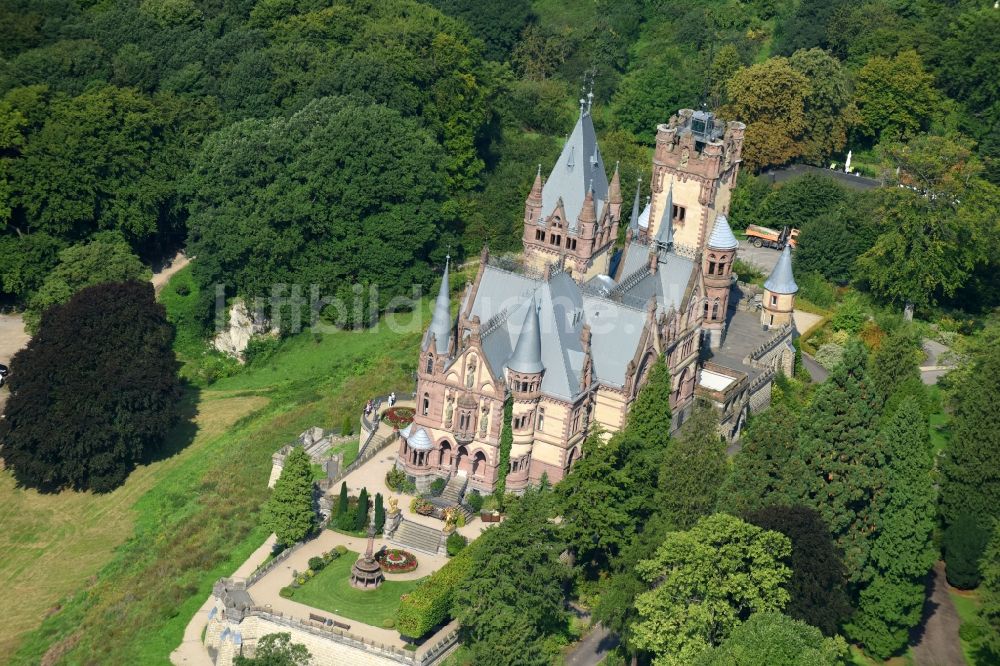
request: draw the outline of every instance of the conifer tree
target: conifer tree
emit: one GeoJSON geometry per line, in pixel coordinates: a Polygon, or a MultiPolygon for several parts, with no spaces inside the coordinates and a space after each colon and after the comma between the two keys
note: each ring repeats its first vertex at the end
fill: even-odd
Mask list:
{"type": "Polygon", "coordinates": [[[376,532],[382,532],[385,522],[385,513],[382,494],[380,493],[376,493],[374,501],[374,519],[376,532]]]}
{"type": "Polygon", "coordinates": [[[955,393],[951,441],[941,465],[943,480],[941,486],[941,515],[946,526],[954,523],[964,512],[986,522],[1000,518],[1000,411],[995,402],[1000,392],[1000,347],[991,346],[983,349],[969,371],[964,373],[955,393]]]}
{"type": "Polygon", "coordinates": [[[354,522],[354,530],[365,530],[368,524],[368,492],[366,488],[362,488],[358,500],[354,522]]]}
{"type": "Polygon", "coordinates": [[[980,596],[982,603],[980,614],[984,627],[983,647],[1000,661],[1000,521],[998,521],[982,558],[980,570],[982,581],[980,589],[980,596]]]}
{"type": "Polygon", "coordinates": [[[349,502],[348,489],[345,481],[342,484],[339,495],[337,510],[337,516],[340,516],[346,513],[349,507],[349,502]]]}
{"type": "Polygon", "coordinates": [[[669,368],[664,358],[660,357],[653,365],[646,384],[641,390],[631,407],[626,424],[626,430],[630,439],[638,439],[651,444],[666,446],[671,430],[671,411],[670,407],[671,383],[669,368]]]}
{"type": "Polygon", "coordinates": [[[765,411],[752,417],[742,438],[740,451],[733,457],[730,473],[720,493],[720,508],[735,514],[761,509],[770,505],[793,505],[805,492],[800,486],[806,477],[804,462],[798,448],[798,416],[785,402],[778,402],[765,411]]]}
{"type": "Polygon", "coordinates": [[[821,513],[842,553],[851,582],[856,583],[867,579],[868,542],[874,519],[871,506],[879,484],[878,467],[881,459],[872,428],[874,415],[870,403],[870,395],[865,382],[866,352],[860,343],[854,341],[845,348],[843,360],[819,388],[811,405],[804,411],[800,424],[799,445],[807,473],[803,501],[821,513]]]}
{"type": "Polygon", "coordinates": [[[899,327],[886,336],[872,357],[868,372],[869,382],[876,409],[881,411],[884,418],[891,414],[905,397],[913,396],[922,400],[925,395],[918,368],[918,340],[907,327],[899,327]]]}
{"type": "Polygon", "coordinates": [[[712,512],[716,505],[719,489],[727,476],[727,465],[726,446],[718,433],[718,413],[708,403],[698,403],[691,417],[682,427],[679,436],[670,440],[660,471],[660,488],[664,491],[660,499],[662,515],[677,529],[688,529],[701,517],[712,512]]]}
{"type": "Polygon", "coordinates": [[[980,571],[979,560],[990,538],[990,527],[985,522],[967,514],[963,514],[943,531],[942,548],[946,565],[946,573],[949,584],[962,589],[974,589],[980,584],[980,571]]]}
{"type": "Polygon", "coordinates": [[[264,508],[263,515],[263,523],[276,535],[278,543],[291,545],[304,539],[312,532],[316,524],[316,514],[313,504],[313,489],[312,472],[309,457],[302,447],[297,446],[286,456],[282,471],[264,508]]]}
{"type": "Polygon", "coordinates": [[[876,520],[877,535],[872,542],[868,560],[875,577],[861,593],[858,609],[847,627],[850,636],[864,645],[868,652],[883,659],[905,647],[910,629],[919,624],[924,598],[924,581],[936,558],[936,551],[931,539],[935,521],[935,494],[931,475],[932,461],[926,419],[916,400],[911,398],[904,401],[881,430],[877,441],[886,454],[885,485],[879,497],[876,520]]]}

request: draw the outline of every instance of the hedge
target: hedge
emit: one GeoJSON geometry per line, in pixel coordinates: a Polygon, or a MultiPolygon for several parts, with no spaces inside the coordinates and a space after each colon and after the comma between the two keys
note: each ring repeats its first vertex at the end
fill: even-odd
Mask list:
{"type": "Polygon", "coordinates": [[[452,603],[455,590],[472,575],[476,561],[476,549],[474,541],[445,564],[412,592],[403,596],[397,612],[395,624],[400,633],[414,639],[422,637],[435,627],[444,622],[452,615],[452,603]]]}

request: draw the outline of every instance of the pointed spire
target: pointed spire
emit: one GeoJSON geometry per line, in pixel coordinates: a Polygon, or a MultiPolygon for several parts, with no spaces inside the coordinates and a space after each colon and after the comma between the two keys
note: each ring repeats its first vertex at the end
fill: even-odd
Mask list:
{"type": "Polygon", "coordinates": [[[447,353],[449,344],[451,326],[449,280],[449,274],[450,254],[446,259],[446,265],[434,308],[429,333],[435,337],[435,353],[447,353]]]}
{"type": "Polygon", "coordinates": [[[673,205],[672,201],[673,189],[673,180],[671,180],[664,209],[656,236],[657,244],[664,246],[668,246],[672,245],[674,241],[673,218],[673,205]]]}
{"type": "Polygon", "coordinates": [[[619,163],[616,162],[614,174],[609,189],[608,201],[612,204],[621,204],[623,200],[621,191],[619,167],[619,163]]]}
{"type": "Polygon", "coordinates": [[[636,232],[639,230],[638,220],[640,212],[641,179],[640,175],[637,179],[637,185],[630,221],[629,228],[636,232]]]}
{"type": "Polygon", "coordinates": [[[766,290],[779,294],[795,294],[799,290],[793,276],[790,246],[786,244],[778,261],[764,285],[766,290]]]}
{"type": "Polygon", "coordinates": [[[543,185],[541,173],[541,164],[538,164],[536,173],[536,177],[532,186],[528,199],[531,204],[540,206],[542,203],[542,189],[543,185]]]}
{"type": "Polygon", "coordinates": [[[578,219],[579,223],[596,223],[597,219],[594,200],[592,182],[588,188],[578,219]]]}
{"type": "Polygon", "coordinates": [[[726,216],[720,213],[717,217],[717,219],[707,243],[707,247],[718,250],[730,250],[738,248],[739,244],[730,227],[726,216]]]}
{"type": "Polygon", "coordinates": [[[513,352],[507,364],[508,368],[518,373],[539,373],[543,371],[544,367],[541,361],[541,333],[537,306],[534,293],[528,305],[528,311],[521,329],[513,352]]]}

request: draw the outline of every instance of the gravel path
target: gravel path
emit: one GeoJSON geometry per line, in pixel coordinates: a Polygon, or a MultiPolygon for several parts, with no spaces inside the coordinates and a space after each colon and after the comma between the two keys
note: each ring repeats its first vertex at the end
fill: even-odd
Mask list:
{"type": "Polygon", "coordinates": [[[944,562],[938,562],[935,566],[929,596],[924,605],[925,622],[917,631],[912,651],[916,666],[960,666],[966,664],[959,640],[959,633],[960,620],[955,607],[948,593],[948,585],[946,580],[944,562]]]}

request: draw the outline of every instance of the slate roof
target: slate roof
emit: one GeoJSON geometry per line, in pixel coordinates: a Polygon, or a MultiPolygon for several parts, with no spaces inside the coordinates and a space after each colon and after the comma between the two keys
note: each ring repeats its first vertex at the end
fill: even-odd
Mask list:
{"type": "Polygon", "coordinates": [[[672,308],[680,311],[684,295],[695,267],[694,260],[673,253],[660,250],[659,254],[657,271],[647,275],[633,287],[624,293],[630,297],[647,303],[651,297],[656,297],[658,314],[666,313],[672,308]]]}
{"type": "Polygon", "coordinates": [[[533,294],[527,306],[525,319],[518,336],[516,345],[510,358],[507,362],[507,366],[514,371],[524,373],[539,373],[543,371],[544,367],[541,360],[541,335],[538,310],[533,294]]]}
{"type": "Polygon", "coordinates": [[[737,249],[739,244],[730,227],[727,219],[725,215],[718,214],[716,221],[707,243],[707,247],[722,250],[737,249]]]}
{"type": "Polygon", "coordinates": [[[436,353],[446,353],[448,349],[452,323],[450,312],[449,271],[450,257],[446,262],[444,273],[433,311],[432,320],[425,339],[423,347],[425,351],[430,343],[431,333],[436,337],[436,353]]]}
{"type": "Polygon", "coordinates": [[[764,285],[765,289],[778,294],[792,294],[797,293],[798,287],[793,276],[792,265],[790,251],[790,246],[786,244],[778,261],[764,285]]]}
{"type": "Polygon", "coordinates": [[[601,218],[608,196],[609,184],[603,159],[601,155],[589,109],[583,108],[579,117],[542,189],[542,219],[552,214],[561,198],[563,204],[569,230],[575,230],[577,225],[576,219],[581,210],[588,187],[593,186],[597,219],[601,218]]]}
{"type": "Polygon", "coordinates": [[[434,447],[425,429],[418,427],[415,432],[405,438],[408,445],[411,449],[427,451],[434,447]]]}

